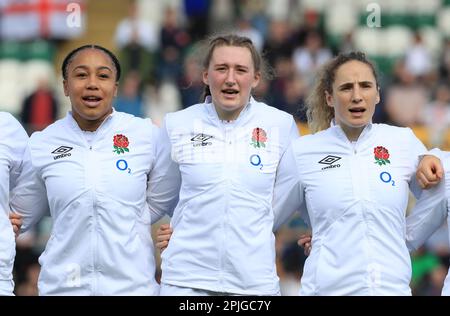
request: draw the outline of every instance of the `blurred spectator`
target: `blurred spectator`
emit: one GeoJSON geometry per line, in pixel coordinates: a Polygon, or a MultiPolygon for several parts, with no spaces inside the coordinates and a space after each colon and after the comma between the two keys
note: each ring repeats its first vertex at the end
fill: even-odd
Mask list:
{"type": "Polygon", "coordinates": [[[202,80],[200,67],[194,55],[190,53],[185,60],[184,67],[184,72],[178,83],[179,87],[181,102],[181,109],[193,105],[204,101],[200,99],[204,89],[204,84],[202,80]]]}
{"type": "Polygon", "coordinates": [[[417,30],[414,35],[414,42],[412,46],[407,50],[405,58],[405,66],[406,70],[414,76],[420,78],[425,78],[430,74],[432,65],[431,56],[428,50],[424,44],[420,34],[417,30]]]}
{"type": "Polygon", "coordinates": [[[264,41],[264,39],[262,35],[257,29],[253,27],[249,19],[247,18],[240,18],[237,22],[237,33],[238,35],[248,37],[253,43],[256,49],[260,52],[261,52],[263,47],[264,41]]]}
{"type": "Polygon", "coordinates": [[[173,112],[180,110],[181,106],[180,102],[180,91],[176,85],[170,81],[164,81],[157,87],[157,91],[152,97],[152,101],[148,109],[147,114],[158,127],[161,123],[166,113],[173,112]]]}
{"type": "Polygon", "coordinates": [[[170,6],[166,8],[160,34],[161,47],[160,48],[158,66],[156,70],[156,74],[159,81],[168,80],[176,81],[181,75],[182,69],[181,67],[184,55],[184,50],[191,42],[190,34],[185,29],[185,28],[179,25],[178,10],[170,6]]]}
{"type": "Polygon", "coordinates": [[[287,21],[289,16],[290,10],[291,9],[290,0],[266,0],[266,15],[272,20],[278,20],[287,21]]]}
{"type": "Polygon", "coordinates": [[[296,74],[288,78],[285,86],[284,95],[284,102],[282,105],[282,109],[287,112],[293,115],[295,120],[306,123],[307,121],[306,112],[306,108],[302,106],[306,97],[306,84],[303,79],[303,78],[296,74]]]}
{"type": "Polygon", "coordinates": [[[245,15],[250,21],[252,26],[261,34],[264,39],[268,35],[269,21],[270,19],[266,13],[267,0],[248,0],[246,1],[238,1],[239,5],[239,9],[240,15],[245,15]]]}
{"type": "Polygon", "coordinates": [[[320,37],[323,38],[326,36],[320,25],[319,13],[315,10],[307,9],[304,13],[300,26],[296,29],[294,37],[296,42],[296,46],[305,46],[307,37],[309,33],[313,32],[315,33],[319,33],[320,37]]]}
{"type": "Polygon", "coordinates": [[[294,69],[293,64],[291,58],[279,56],[275,61],[274,67],[275,77],[270,83],[269,93],[266,96],[268,103],[280,110],[285,102],[284,96],[285,88],[289,77],[292,77],[294,74],[294,69]]]}
{"type": "Polygon", "coordinates": [[[208,23],[210,4],[210,0],[184,0],[184,7],[186,16],[188,20],[188,32],[192,37],[194,42],[205,37],[208,33],[208,23]]]}
{"type": "Polygon", "coordinates": [[[292,37],[291,30],[289,24],[285,21],[279,20],[273,20],[270,24],[268,37],[267,37],[263,47],[264,56],[271,67],[275,67],[277,60],[280,59],[291,58],[292,52],[292,37]]]}
{"type": "Polygon", "coordinates": [[[297,296],[299,292],[300,282],[306,257],[304,254],[303,249],[297,244],[300,234],[312,234],[304,220],[300,217],[300,213],[295,213],[276,233],[276,240],[275,244],[276,252],[277,271],[280,281],[280,291],[282,296],[297,296]]]}
{"type": "Polygon", "coordinates": [[[300,47],[296,48],[292,56],[295,68],[300,75],[304,76],[310,87],[313,83],[316,76],[317,70],[332,57],[332,53],[328,48],[323,46],[323,39],[320,33],[316,31],[311,31],[306,34],[305,45],[300,47]]]}
{"type": "Polygon", "coordinates": [[[37,291],[37,282],[34,287],[32,286],[33,280],[33,274],[29,271],[31,266],[38,263],[38,257],[42,250],[41,248],[37,249],[36,245],[38,238],[38,230],[31,230],[20,235],[16,240],[16,254],[13,273],[14,273],[15,291],[14,291],[16,295],[34,295],[37,291]]]}
{"type": "Polygon", "coordinates": [[[136,0],[129,0],[129,9],[128,16],[119,23],[116,30],[115,37],[116,45],[121,49],[133,43],[137,44],[151,52],[156,49],[158,45],[157,31],[154,25],[140,18],[138,14],[138,4],[136,0]]]}
{"type": "Polygon", "coordinates": [[[351,51],[355,51],[357,50],[354,44],[353,38],[353,34],[354,33],[350,32],[346,34],[345,34],[341,43],[340,42],[339,52],[346,53],[350,53],[351,51]]]}
{"type": "Polygon", "coordinates": [[[379,91],[380,95],[380,102],[376,105],[374,114],[373,119],[372,118],[373,123],[387,123],[389,120],[387,112],[386,114],[385,105],[385,91],[388,89],[384,89],[383,84],[379,91]]]}
{"type": "Polygon", "coordinates": [[[421,295],[428,296],[441,296],[442,290],[447,273],[448,270],[444,265],[440,264],[430,271],[426,277],[428,282],[425,283],[425,286],[421,295]]]}
{"type": "Polygon", "coordinates": [[[159,43],[159,39],[156,27],[147,21],[146,21],[138,17],[138,5],[136,0],[131,0],[129,7],[128,17],[121,21],[117,27],[115,34],[115,42],[120,51],[120,59],[124,78],[128,71],[139,71],[144,82],[150,80],[153,69],[153,65],[154,53],[158,47],[159,43]]]}
{"type": "Polygon", "coordinates": [[[29,263],[26,267],[25,274],[26,276],[24,282],[19,283],[16,289],[15,294],[18,296],[38,296],[38,289],[37,287],[40,270],[40,266],[37,259],[29,263]]]}
{"type": "Polygon", "coordinates": [[[426,251],[425,247],[422,247],[412,255],[412,274],[411,287],[413,295],[428,296],[440,296],[444,282],[448,270],[441,264],[439,257],[432,253],[426,251]]]}
{"type": "Polygon", "coordinates": [[[446,222],[434,232],[425,243],[425,246],[427,250],[432,252],[441,258],[443,263],[449,264],[448,258],[450,257],[450,252],[449,235],[447,223],[446,222]]]}
{"type": "Polygon", "coordinates": [[[450,38],[447,38],[443,46],[443,48],[440,60],[440,78],[443,80],[447,80],[445,81],[450,82],[450,38]]]}
{"type": "Polygon", "coordinates": [[[35,131],[40,131],[54,122],[58,115],[58,104],[49,84],[48,79],[44,78],[39,78],[37,89],[32,94],[25,98],[22,107],[21,120],[28,134],[30,135],[35,131]]]}
{"type": "Polygon", "coordinates": [[[450,126],[450,87],[448,82],[442,82],[437,86],[434,100],[429,103],[425,106],[424,111],[422,115],[427,128],[430,134],[430,142],[433,147],[440,147],[444,144],[444,140],[445,134],[450,126]]]}
{"type": "Polygon", "coordinates": [[[297,244],[297,239],[284,245],[284,249],[282,250],[281,259],[283,271],[284,272],[280,278],[280,291],[282,296],[297,296],[299,292],[300,284],[300,280],[302,275],[304,263],[306,259],[302,248],[297,244]]]}
{"type": "Polygon", "coordinates": [[[422,116],[425,106],[428,102],[428,95],[426,90],[423,85],[418,82],[416,77],[407,69],[403,59],[396,64],[395,72],[396,80],[393,85],[388,88],[386,103],[386,111],[389,117],[390,123],[394,124],[394,125],[411,127],[425,123],[422,116]]]}
{"type": "Polygon", "coordinates": [[[257,87],[252,90],[252,95],[257,101],[267,103],[265,104],[270,104],[274,106],[271,102],[272,98],[271,96],[270,85],[271,81],[269,79],[262,77],[257,87]]]}
{"type": "Polygon", "coordinates": [[[122,112],[128,113],[138,117],[144,117],[143,108],[143,99],[140,87],[141,83],[140,75],[135,71],[128,73],[125,78],[118,96],[115,102],[115,110],[122,112]]]}
{"type": "Polygon", "coordinates": [[[303,78],[294,71],[292,60],[287,58],[277,60],[275,70],[277,75],[276,79],[272,81],[272,85],[270,91],[269,101],[271,105],[289,113],[293,115],[296,121],[306,122],[306,113],[302,105],[306,96],[307,90],[307,84],[303,78]]]}
{"type": "Polygon", "coordinates": [[[211,0],[210,21],[210,32],[214,33],[217,32],[221,32],[233,25],[235,16],[235,1],[225,0],[211,0]]]}

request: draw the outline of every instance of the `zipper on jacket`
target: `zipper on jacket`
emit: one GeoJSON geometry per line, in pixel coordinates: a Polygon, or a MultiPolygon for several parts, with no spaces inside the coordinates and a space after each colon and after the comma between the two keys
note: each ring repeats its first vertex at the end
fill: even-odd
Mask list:
{"type": "Polygon", "coordinates": [[[98,234],[97,230],[98,226],[98,216],[96,208],[96,201],[95,190],[96,189],[92,188],[92,195],[93,213],[94,217],[93,244],[93,261],[94,283],[94,296],[102,293],[98,293],[98,260],[97,256],[98,250],[97,252],[98,246],[98,234]]]}
{"type": "Polygon", "coordinates": [[[227,253],[226,248],[227,242],[226,244],[227,237],[228,223],[228,218],[229,196],[229,179],[227,179],[227,187],[226,196],[227,194],[226,202],[224,206],[224,210],[223,217],[221,225],[223,231],[219,257],[220,255],[220,267],[219,276],[220,292],[225,292],[223,291],[224,285],[224,274],[223,276],[225,262],[227,253]]]}
{"type": "Polygon", "coordinates": [[[95,166],[95,160],[94,153],[92,150],[92,145],[89,145],[88,159],[87,164],[89,166],[87,172],[88,171],[86,176],[90,178],[89,179],[87,185],[89,186],[91,191],[92,211],[93,225],[91,235],[92,241],[91,247],[92,255],[92,271],[93,275],[92,282],[92,295],[98,295],[98,270],[97,266],[98,262],[97,254],[98,240],[97,232],[98,224],[98,219],[96,207],[95,184],[93,178],[93,174],[92,170],[95,166]]]}
{"type": "MultiPolygon", "coordinates": [[[[370,211],[367,210],[367,203],[362,201],[367,199],[366,193],[369,189],[367,185],[363,179],[358,176],[355,177],[360,181],[353,184],[354,189],[358,187],[358,191],[356,194],[360,199],[360,212],[363,229],[363,242],[367,245],[363,247],[365,250],[365,254],[368,266],[367,270],[365,272],[365,276],[368,280],[367,285],[367,290],[369,291],[369,295],[374,295],[376,290],[374,287],[375,285],[372,280],[373,272],[368,268],[374,264],[374,257],[371,249],[373,249],[371,233],[371,216],[370,211]]],[[[355,143],[352,149],[353,157],[353,164],[351,168],[356,168],[355,173],[359,172],[361,169],[360,164],[361,162],[358,156],[357,143],[355,143]]]]}
{"type": "Polygon", "coordinates": [[[219,255],[220,257],[220,269],[219,276],[220,292],[224,292],[224,283],[226,283],[224,279],[225,262],[227,259],[227,245],[228,235],[227,237],[228,229],[229,224],[230,226],[228,215],[230,197],[230,188],[232,180],[236,173],[229,171],[231,165],[233,169],[235,165],[234,157],[235,153],[234,151],[232,138],[234,134],[233,133],[233,127],[229,125],[225,125],[224,130],[224,140],[225,152],[224,154],[226,158],[222,164],[222,168],[229,172],[222,172],[222,176],[226,178],[224,178],[226,190],[225,194],[226,196],[226,201],[224,207],[224,212],[222,216],[222,220],[221,224],[223,233],[222,236],[220,251],[219,255]]]}

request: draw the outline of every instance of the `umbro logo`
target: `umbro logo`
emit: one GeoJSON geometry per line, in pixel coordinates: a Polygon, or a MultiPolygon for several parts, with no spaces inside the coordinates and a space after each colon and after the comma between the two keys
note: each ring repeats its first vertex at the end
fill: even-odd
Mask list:
{"type": "Polygon", "coordinates": [[[320,164],[324,164],[329,166],[322,168],[322,170],[334,168],[338,168],[342,165],[338,164],[334,164],[336,165],[333,164],[342,158],[338,156],[329,155],[325,157],[318,162],[320,164]]]}
{"type": "Polygon", "coordinates": [[[201,133],[199,134],[198,134],[192,138],[191,139],[192,143],[193,141],[193,147],[197,147],[202,146],[212,145],[212,143],[211,141],[207,141],[213,138],[213,136],[208,135],[201,133]]]}
{"type": "Polygon", "coordinates": [[[330,155],[327,156],[318,162],[318,163],[323,164],[330,165],[337,161],[341,159],[341,157],[330,155]]]}
{"type": "Polygon", "coordinates": [[[55,160],[66,157],[71,156],[71,153],[69,153],[73,148],[74,147],[63,146],[58,147],[58,148],[51,152],[52,154],[57,155],[53,157],[54,159],[55,160]]]}

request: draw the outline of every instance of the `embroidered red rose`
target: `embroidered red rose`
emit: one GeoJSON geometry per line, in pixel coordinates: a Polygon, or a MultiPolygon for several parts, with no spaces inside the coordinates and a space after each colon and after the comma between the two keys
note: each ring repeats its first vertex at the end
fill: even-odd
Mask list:
{"type": "Polygon", "coordinates": [[[380,166],[382,165],[386,165],[386,163],[390,163],[389,158],[390,157],[389,152],[387,149],[381,146],[378,146],[374,148],[375,163],[379,164],[380,166]]]}
{"type": "Polygon", "coordinates": [[[265,147],[265,143],[267,140],[267,135],[265,131],[261,128],[254,128],[252,133],[252,137],[251,144],[252,145],[256,148],[265,147]]]}
{"type": "Polygon", "coordinates": [[[129,147],[129,142],[127,137],[121,134],[118,134],[114,136],[113,140],[113,144],[114,150],[112,151],[118,154],[129,152],[128,145],[129,147]]]}

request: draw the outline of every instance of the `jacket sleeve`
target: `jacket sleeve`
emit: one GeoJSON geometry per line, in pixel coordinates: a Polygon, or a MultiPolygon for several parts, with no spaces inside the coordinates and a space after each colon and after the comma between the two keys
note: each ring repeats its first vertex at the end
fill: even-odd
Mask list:
{"type": "Polygon", "coordinates": [[[13,295],[13,277],[12,272],[14,263],[15,247],[14,233],[8,218],[10,193],[11,188],[15,185],[21,166],[22,156],[27,144],[28,137],[21,125],[10,113],[0,112],[0,129],[1,133],[0,146],[0,242],[0,296],[9,295],[13,295]]]}
{"type": "Polygon", "coordinates": [[[10,186],[10,190],[15,187],[22,168],[22,159],[24,155],[28,141],[28,135],[18,121],[11,116],[11,123],[12,127],[11,131],[11,135],[4,135],[5,138],[11,140],[10,145],[8,149],[10,154],[11,159],[10,172],[10,180],[9,178],[10,186]]]}
{"type": "Polygon", "coordinates": [[[442,225],[447,217],[448,207],[448,201],[446,192],[450,192],[450,180],[441,181],[436,187],[423,191],[415,206],[412,210],[410,214],[406,219],[406,241],[409,251],[417,250],[441,225],[442,225]]]}
{"type": "Polygon", "coordinates": [[[307,216],[306,207],[304,200],[304,194],[298,171],[292,146],[291,144],[283,155],[278,166],[277,171],[276,178],[274,186],[273,201],[274,220],[273,231],[275,231],[292,216],[295,211],[300,211],[302,217],[307,216]]]}
{"type": "MultiPolygon", "coordinates": [[[[425,152],[419,155],[419,157],[418,164],[419,164],[422,159],[426,156],[433,156],[439,159],[440,160],[442,165],[446,156],[446,152],[443,151],[438,148],[432,148],[434,149],[425,152]]],[[[421,188],[416,180],[416,173],[414,173],[414,177],[412,182],[412,193],[416,192],[418,194],[415,194],[416,198],[419,198],[421,193],[422,193],[423,189],[421,188]]],[[[417,168],[418,170],[418,165],[417,166],[416,170],[417,168]]]]}
{"type": "Polygon", "coordinates": [[[423,156],[426,155],[428,151],[421,141],[415,136],[412,130],[408,128],[410,135],[410,155],[411,159],[415,159],[412,170],[409,185],[410,190],[417,200],[419,199],[423,191],[420,186],[416,179],[416,171],[419,165],[419,163],[423,156]]]}
{"type": "Polygon", "coordinates": [[[172,216],[174,209],[178,202],[181,182],[181,177],[178,166],[171,158],[171,144],[165,125],[164,125],[159,129],[154,127],[153,133],[155,141],[154,142],[154,152],[155,162],[152,169],[151,169],[147,185],[147,201],[151,214],[151,220],[152,224],[157,221],[165,215],[172,216]]]}
{"type": "Polygon", "coordinates": [[[0,129],[2,133],[2,137],[0,143],[0,152],[1,150],[0,161],[1,173],[2,181],[0,181],[0,197],[1,211],[7,215],[9,211],[9,206],[10,192],[15,186],[22,167],[22,160],[28,141],[28,137],[25,131],[18,121],[9,113],[0,112],[0,129]]]}
{"type": "Polygon", "coordinates": [[[445,154],[441,149],[437,148],[434,148],[430,150],[425,154],[428,155],[432,155],[438,158],[442,161],[444,158],[445,154]]]}
{"type": "Polygon", "coordinates": [[[23,159],[21,172],[17,179],[17,185],[11,190],[10,204],[11,210],[23,216],[23,223],[21,228],[21,232],[25,232],[34,226],[44,215],[48,214],[49,209],[46,189],[43,180],[40,176],[38,171],[34,168],[29,145],[27,147],[23,159]]]}

